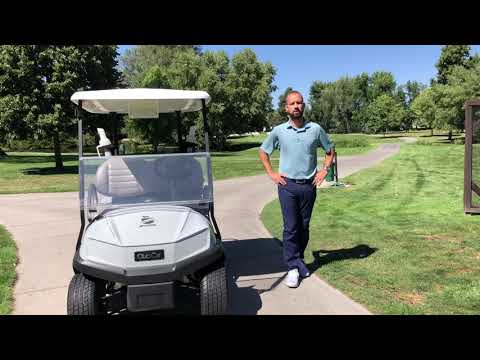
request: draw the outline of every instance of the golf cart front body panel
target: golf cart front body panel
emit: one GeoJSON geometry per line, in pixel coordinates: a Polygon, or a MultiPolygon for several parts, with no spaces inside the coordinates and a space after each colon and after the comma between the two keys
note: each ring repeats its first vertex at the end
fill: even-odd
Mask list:
{"type": "Polygon", "coordinates": [[[218,244],[212,226],[206,217],[190,208],[177,206],[152,205],[147,207],[132,208],[107,212],[104,216],[94,221],[86,228],[80,249],[80,257],[93,263],[124,269],[131,274],[136,274],[136,268],[154,267],[158,271],[164,272],[173,271],[177,263],[206,251],[218,244]]]}
{"type": "Polygon", "coordinates": [[[76,253],[73,262],[73,267],[75,271],[82,273],[95,278],[127,285],[145,284],[160,283],[174,281],[182,281],[185,276],[193,274],[206,268],[213,267],[224,262],[225,258],[224,252],[222,246],[218,245],[194,257],[190,257],[172,266],[170,272],[162,272],[166,269],[160,266],[137,269],[125,269],[103,264],[95,263],[88,260],[82,259],[78,251],[76,253]]]}

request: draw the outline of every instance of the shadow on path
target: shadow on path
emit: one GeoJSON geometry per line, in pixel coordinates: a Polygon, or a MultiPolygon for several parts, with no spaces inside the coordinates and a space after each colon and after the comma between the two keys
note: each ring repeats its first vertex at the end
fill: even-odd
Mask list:
{"type": "Polygon", "coordinates": [[[282,261],[282,250],[280,240],[273,238],[255,238],[251,239],[225,241],[224,245],[228,263],[228,273],[230,289],[230,294],[231,314],[254,315],[262,308],[261,294],[272,290],[282,282],[284,275],[278,278],[278,273],[286,272],[286,268],[282,261]],[[243,281],[242,277],[250,277],[243,281]],[[263,284],[264,288],[257,287],[263,284]],[[261,277],[260,281],[257,277],[261,277]]]}

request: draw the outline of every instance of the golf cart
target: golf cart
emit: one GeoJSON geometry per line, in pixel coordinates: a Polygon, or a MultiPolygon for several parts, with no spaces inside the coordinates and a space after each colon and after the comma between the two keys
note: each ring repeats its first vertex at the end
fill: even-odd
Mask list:
{"type": "Polygon", "coordinates": [[[224,253],[220,233],[214,217],[213,187],[206,105],[211,99],[207,92],[161,89],[115,89],[116,90],[80,91],[72,95],[71,99],[77,106],[79,145],[79,189],[81,226],[73,262],[74,275],[68,288],[67,313],[72,315],[95,314],[113,314],[177,308],[176,290],[180,286],[193,287],[199,295],[201,315],[226,314],[228,307],[228,288],[224,253]],[[161,113],[176,113],[180,153],[131,155],[118,155],[117,114],[127,114],[131,119],[150,118],[159,122],[161,113]],[[82,121],[85,112],[110,115],[114,122],[111,142],[104,129],[97,129],[100,139],[96,156],[84,156],[82,121]],[[182,113],[202,110],[205,133],[205,152],[181,152],[184,148],[180,126],[182,113]]]}

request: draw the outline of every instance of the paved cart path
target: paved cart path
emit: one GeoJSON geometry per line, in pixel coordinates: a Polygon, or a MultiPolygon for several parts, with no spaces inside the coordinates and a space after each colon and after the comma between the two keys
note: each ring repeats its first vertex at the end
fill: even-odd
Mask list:
{"type": "MultiPolygon", "coordinates": [[[[369,314],[367,310],[338,291],[316,276],[305,279],[297,289],[289,289],[282,283],[286,272],[281,260],[281,246],[277,240],[273,239],[260,220],[260,214],[264,206],[277,197],[276,187],[266,175],[253,176],[219,181],[214,182],[215,214],[223,237],[229,264],[229,274],[231,278],[232,314],[369,314]]],[[[73,273],[71,265],[80,224],[78,196],[77,192],[0,195],[0,224],[5,225],[12,234],[18,248],[19,262],[17,269],[17,279],[14,289],[14,314],[66,314],[66,302],[68,285],[73,273]]],[[[379,163],[399,151],[399,144],[382,144],[379,148],[364,155],[339,157],[338,167],[340,178],[379,163]]],[[[321,189],[320,193],[317,201],[321,201],[321,189]]]]}

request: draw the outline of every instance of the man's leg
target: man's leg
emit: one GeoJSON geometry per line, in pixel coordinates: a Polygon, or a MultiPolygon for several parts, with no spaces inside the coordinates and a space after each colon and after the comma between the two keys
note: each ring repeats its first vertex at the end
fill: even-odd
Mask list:
{"type": "Polygon", "coordinates": [[[284,261],[288,268],[290,270],[298,267],[300,252],[299,235],[300,235],[298,227],[299,224],[297,215],[299,211],[298,204],[298,200],[293,188],[294,184],[287,182],[287,185],[279,185],[278,189],[279,199],[281,207],[284,227],[283,234],[283,253],[284,261]]]}
{"type": "MultiPolygon", "coordinates": [[[[316,187],[310,184],[304,186],[301,196],[299,196],[299,212],[300,216],[298,221],[300,225],[299,227],[300,251],[300,257],[303,261],[304,257],[304,253],[309,241],[309,226],[312,213],[317,193],[316,187]]],[[[301,274],[304,275],[307,269],[302,266],[301,270],[301,274]]]]}

